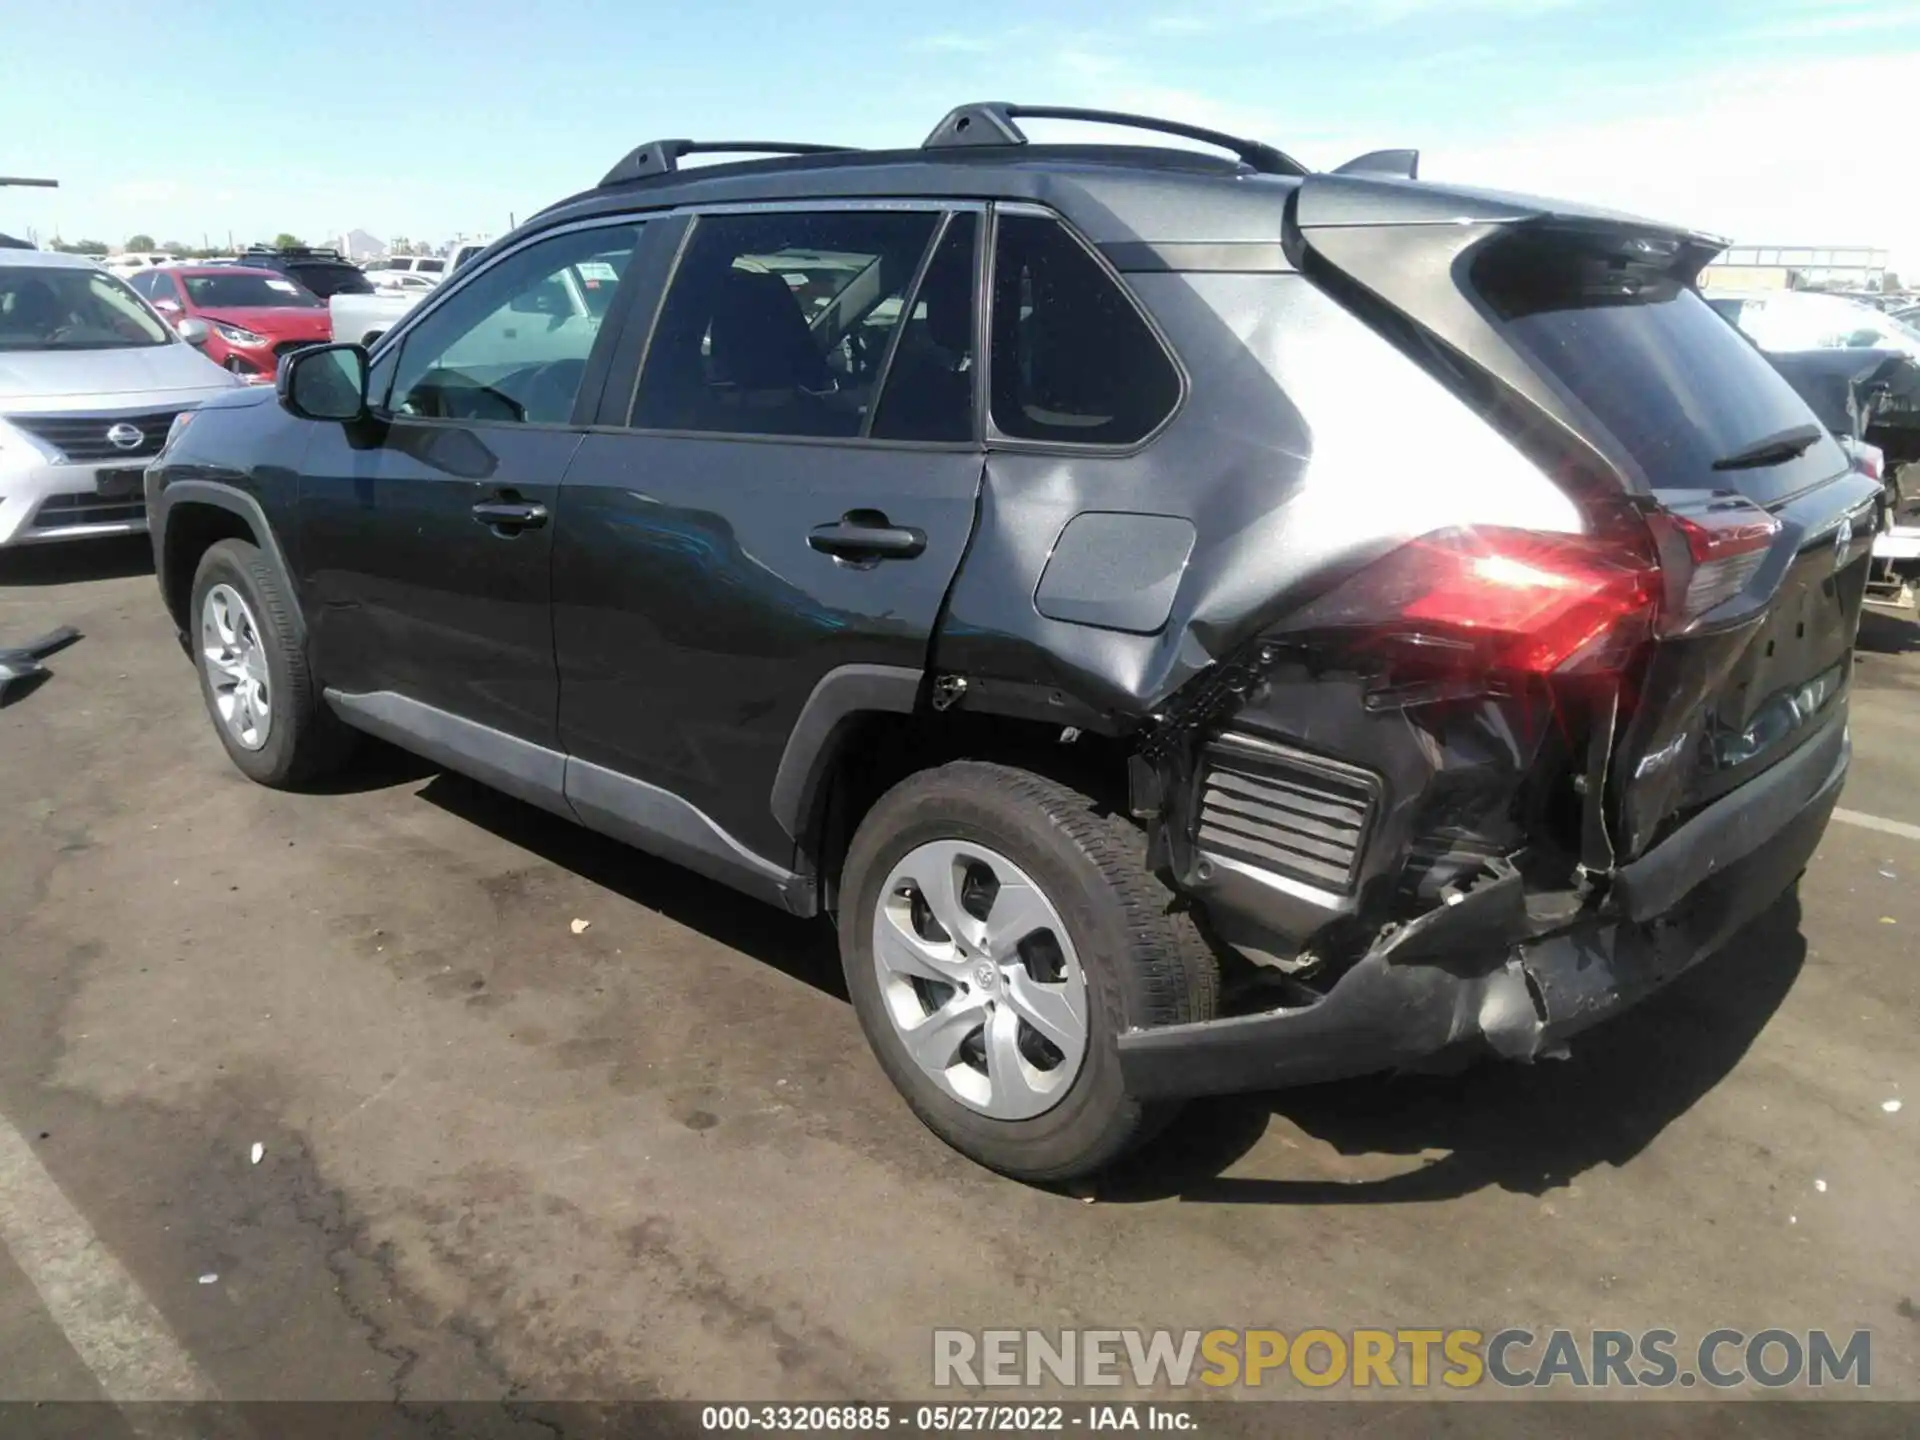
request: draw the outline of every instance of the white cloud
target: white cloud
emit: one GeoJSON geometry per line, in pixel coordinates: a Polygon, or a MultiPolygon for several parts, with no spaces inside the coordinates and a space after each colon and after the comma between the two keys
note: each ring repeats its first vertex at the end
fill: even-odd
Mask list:
{"type": "Polygon", "coordinates": [[[984,35],[964,34],[955,32],[929,35],[911,43],[910,48],[919,51],[959,54],[987,54],[1005,41],[1005,35],[989,37],[984,35]]]}
{"type": "Polygon", "coordinates": [[[1796,5],[1784,12],[1760,19],[1756,24],[1742,32],[1742,39],[1813,39],[1869,33],[1881,34],[1901,28],[1912,29],[1920,24],[1920,11],[1908,0],[1819,0],[1815,3],[1796,5]]]}
{"type": "Polygon", "coordinates": [[[1148,30],[1167,35],[1213,34],[1276,22],[1310,20],[1357,29],[1378,29],[1426,17],[1485,16],[1528,18],[1583,4],[1588,0],[1254,0],[1212,9],[1171,11],[1148,20],[1148,30]]]}
{"type": "Polygon", "coordinates": [[[1430,178],[1563,195],[1695,226],[1746,243],[1876,246],[1893,250],[1895,269],[1920,273],[1920,191],[1889,162],[1887,145],[1911,129],[1911,77],[1920,72],[1920,51],[1737,68],[1664,91],[1646,90],[1640,103],[1605,120],[1530,132],[1503,143],[1455,146],[1436,136],[1429,140],[1423,173],[1430,178]],[[1848,97],[1841,110],[1831,104],[1835,96],[1848,97]]]}

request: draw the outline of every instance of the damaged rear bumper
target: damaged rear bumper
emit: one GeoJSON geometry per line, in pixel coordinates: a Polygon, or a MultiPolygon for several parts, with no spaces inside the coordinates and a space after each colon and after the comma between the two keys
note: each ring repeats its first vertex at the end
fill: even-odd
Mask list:
{"type": "Polygon", "coordinates": [[[1127,1090],[1142,1099],[1174,1099],[1281,1087],[1431,1065],[1443,1053],[1487,1048],[1507,1058],[1530,1059],[1658,989],[1713,952],[1781,896],[1802,872],[1825,831],[1847,771],[1850,748],[1843,715],[1768,772],[1717,803],[1616,876],[1617,904],[1556,934],[1486,951],[1407,960],[1406,950],[1378,944],[1313,1005],[1193,1024],[1134,1031],[1119,1037],[1120,1060],[1127,1090]]]}

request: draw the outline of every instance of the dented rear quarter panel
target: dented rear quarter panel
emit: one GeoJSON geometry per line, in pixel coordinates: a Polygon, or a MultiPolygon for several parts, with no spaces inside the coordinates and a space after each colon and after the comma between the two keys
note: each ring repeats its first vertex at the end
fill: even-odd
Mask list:
{"type": "Polygon", "coordinates": [[[1273,618],[1400,543],[1447,525],[1483,524],[1578,532],[1582,522],[1573,501],[1486,422],[1303,277],[1293,273],[1148,273],[1124,277],[1191,377],[1178,412],[1156,436],[1132,451],[1001,445],[989,449],[975,538],[954,585],[933,655],[936,670],[1056,689],[1097,713],[1113,733],[1136,727],[1183,685],[1257,634],[1273,618]],[[1165,625],[1143,636],[1043,616],[1033,598],[1058,537],[1075,515],[1091,511],[1182,517],[1196,534],[1165,625]]]}

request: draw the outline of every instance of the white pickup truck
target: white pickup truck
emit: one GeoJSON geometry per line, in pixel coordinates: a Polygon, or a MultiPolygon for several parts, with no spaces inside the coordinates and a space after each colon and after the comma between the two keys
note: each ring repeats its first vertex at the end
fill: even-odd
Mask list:
{"type": "MultiPolygon", "coordinates": [[[[334,342],[371,345],[434,289],[397,289],[377,288],[374,293],[334,294],[328,301],[334,342]]],[[[446,273],[450,276],[486,248],[487,242],[469,242],[458,246],[447,262],[446,273]]]]}

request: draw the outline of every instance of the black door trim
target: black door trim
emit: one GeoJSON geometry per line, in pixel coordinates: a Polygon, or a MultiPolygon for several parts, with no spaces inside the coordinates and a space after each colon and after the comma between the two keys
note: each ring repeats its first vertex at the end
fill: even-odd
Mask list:
{"type": "Polygon", "coordinates": [[[771,790],[770,807],[777,824],[800,843],[849,722],[859,714],[876,712],[910,714],[915,710],[925,672],[921,669],[873,664],[848,664],[829,671],[814,685],[790,733],[771,790]]]}
{"type": "Polygon", "coordinates": [[[351,694],[329,689],[323,692],[328,703],[347,723],[536,806],[807,918],[817,912],[817,896],[812,882],[747,848],[698,808],[672,792],[499,731],[391,691],[351,694]]]}

